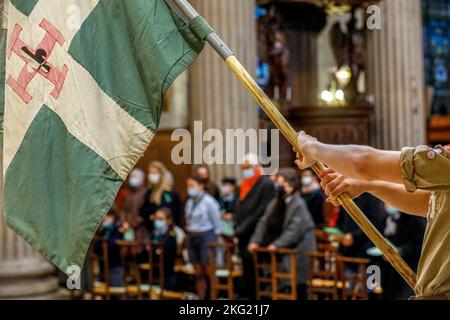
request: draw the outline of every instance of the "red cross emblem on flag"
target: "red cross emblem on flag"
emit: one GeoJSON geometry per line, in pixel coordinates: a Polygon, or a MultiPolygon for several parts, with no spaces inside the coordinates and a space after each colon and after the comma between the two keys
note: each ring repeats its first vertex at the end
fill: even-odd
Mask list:
{"type": "Polygon", "coordinates": [[[20,72],[16,80],[12,76],[8,76],[7,83],[11,88],[27,105],[33,98],[27,90],[28,86],[33,79],[38,74],[45,78],[55,86],[51,94],[53,98],[58,99],[64,84],[68,71],[67,65],[64,65],[60,71],[48,61],[56,44],[63,45],[65,40],[62,34],[47,20],[43,19],[39,25],[46,33],[44,37],[36,49],[33,49],[20,39],[19,36],[23,29],[20,25],[16,24],[11,35],[7,51],[7,58],[10,59],[13,53],[20,57],[26,64],[20,72]]]}

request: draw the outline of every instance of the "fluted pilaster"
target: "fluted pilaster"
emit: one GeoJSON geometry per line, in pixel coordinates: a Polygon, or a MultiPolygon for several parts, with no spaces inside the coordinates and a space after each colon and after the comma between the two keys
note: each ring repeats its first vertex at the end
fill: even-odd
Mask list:
{"type": "Polygon", "coordinates": [[[369,84],[369,89],[375,96],[376,104],[372,135],[373,139],[373,145],[380,148],[397,150],[404,146],[412,146],[425,143],[426,122],[424,104],[424,74],[422,28],[421,5],[420,0],[385,0],[380,3],[382,10],[382,30],[369,30],[368,48],[369,84]]]}
{"type": "MultiPolygon", "coordinates": [[[[216,128],[222,130],[236,128],[248,129],[258,127],[258,109],[248,93],[237,80],[221,59],[211,48],[207,47],[190,71],[190,93],[191,123],[200,119],[203,123],[203,130],[210,128],[216,128]]],[[[191,0],[192,4],[207,20],[236,54],[238,58],[251,74],[256,71],[256,24],[254,16],[255,12],[255,0],[191,0]]],[[[215,179],[228,175],[235,175],[239,172],[237,166],[220,165],[210,168],[215,179]]]]}

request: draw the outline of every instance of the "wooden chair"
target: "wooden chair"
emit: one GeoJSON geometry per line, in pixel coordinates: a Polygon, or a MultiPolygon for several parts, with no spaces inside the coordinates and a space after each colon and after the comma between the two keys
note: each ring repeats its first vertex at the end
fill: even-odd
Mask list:
{"type": "Polygon", "coordinates": [[[296,258],[298,254],[298,250],[294,249],[280,248],[273,252],[272,253],[271,258],[272,280],[272,286],[273,290],[272,299],[275,300],[297,300],[298,295],[297,290],[297,269],[296,258]],[[285,259],[283,258],[287,256],[289,259],[289,270],[284,272],[279,270],[279,261],[285,259]],[[280,292],[280,281],[285,281],[290,289],[289,293],[280,292]]]}
{"type": "Polygon", "coordinates": [[[339,278],[342,284],[341,291],[341,298],[345,300],[368,300],[367,275],[367,266],[371,261],[367,259],[355,258],[344,257],[338,256],[336,260],[338,266],[339,278]],[[347,274],[348,267],[352,265],[356,267],[357,273],[347,274]]]}
{"type": "Polygon", "coordinates": [[[127,298],[136,297],[139,299],[143,299],[144,293],[148,293],[150,290],[150,286],[146,284],[143,284],[140,270],[138,260],[142,247],[142,245],[136,241],[124,240],[119,240],[115,242],[119,245],[120,249],[122,267],[124,278],[124,284],[127,298]]]}
{"type": "Polygon", "coordinates": [[[348,300],[368,300],[368,291],[366,281],[366,270],[369,260],[367,259],[343,257],[336,254],[326,253],[311,253],[308,255],[309,261],[309,278],[308,299],[313,300],[320,298],[335,300],[341,299],[348,300]],[[357,272],[349,274],[347,271],[351,265],[356,265],[357,272]]]}
{"type": "Polygon", "coordinates": [[[233,261],[234,244],[225,243],[215,243],[213,244],[209,244],[209,264],[210,286],[210,294],[211,300],[218,300],[220,292],[227,292],[227,299],[234,300],[234,279],[243,275],[242,274],[241,270],[237,269],[233,261]],[[219,256],[221,261],[218,261],[219,256]]]}
{"type": "Polygon", "coordinates": [[[328,300],[339,300],[340,288],[342,288],[342,282],[340,282],[337,261],[337,254],[326,252],[317,252],[308,254],[309,275],[308,300],[316,300],[320,298],[328,300]]]}
{"type": "Polygon", "coordinates": [[[260,248],[253,253],[255,267],[256,285],[256,295],[258,300],[264,297],[270,298],[274,300],[297,300],[298,295],[297,290],[297,276],[296,257],[299,252],[295,249],[287,249],[281,248],[274,251],[270,251],[265,248],[260,248]],[[287,255],[289,258],[289,271],[279,271],[279,262],[283,260],[287,255]],[[287,284],[290,290],[289,293],[279,291],[284,287],[280,285],[280,280],[287,284]]]}
{"type": "Polygon", "coordinates": [[[332,238],[328,232],[321,230],[317,229],[316,231],[315,229],[315,234],[317,246],[317,250],[318,252],[322,252],[337,253],[339,249],[339,243],[335,241],[332,240],[332,238]]]}
{"type": "Polygon", "coordinates": [[[256,299],[260,300],[265,297],[266,298],[272,298],[272,282],[271,273],[272,269],[271,258],[271,254],[268,250],[264,249],[259,249],[252,253],[254,264],[255,269],[256,291],[256,299]]]}
{"type": "Polygon", "coordinates": [[[148,262],[139,264],[139,269],[145,272],[146,271],[148,275],[148,283],[143,286],[149,289],[147,290],[149,299],[183,300],[192,295],[185,292],[179,292],[167,290],[165,287],[164,276],[164,243],[159,241],[148,241],[145,246],[148,258],[148,262]]]}
{"type": "Polygon", "coordinates": [[[164,243],[159,241],[146,241],[146,249],[148,258],[148,262],[139,265],[139,269],[142,270],[147,271],[148,278],[149,294],[149,298],[151,299],[155,298],[155,293],[157,292],[156,297],[162,300],[164,293],[164,243]]]}
{"type": "Polygon", "coordinates": [[[114,296],[119,297],[125,295],[126,291],[125,287],[115,287],[111,286],[111,279],[109,261],[109,254],[108,252],[109,240],[101,237],[94,237],[88,250],[90,266],[89,266],[91,277],[91,286],[90,284],[92,298],[95,299],[98,297],[109,300],[114,296]],[[102,253],[98,254],[95,249],[100,249],[102,253]]]}

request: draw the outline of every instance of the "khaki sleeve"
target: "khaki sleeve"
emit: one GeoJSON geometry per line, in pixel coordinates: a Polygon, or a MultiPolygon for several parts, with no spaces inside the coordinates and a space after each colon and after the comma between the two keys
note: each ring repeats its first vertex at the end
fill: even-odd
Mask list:
{"type": "Polygon", "coordinates": [[[433,191],[446,191],[450,190],[450,152],[446,150],[442,149],[441,150],[428,148],[424,146],[421,146],[416,148],[403,148],[401,155],[401,169],[405,187],[408,192],[414,192],[418,189],[433,191]]]}

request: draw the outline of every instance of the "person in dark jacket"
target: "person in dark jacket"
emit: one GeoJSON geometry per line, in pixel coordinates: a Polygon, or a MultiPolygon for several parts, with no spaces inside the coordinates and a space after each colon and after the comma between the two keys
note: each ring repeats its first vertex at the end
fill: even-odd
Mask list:
{"type": "Polygon", "coordinates": [[[224,241],[230,244],[234,244],[234,238],[235,234],[234,225],[234,213],[237,200],[238,197],[237,192],[237,182],[235,178],[231,177],[224,177],[221,182],[221,199],[220,203],[221,207],[222,229],[222,234],[224,241]]]}
{"type": "MultiPolygon", "coordinates": [[[[417,270],[417,266],[420,258],[422,247],[423,238],[426,226],[426,219],[419,217],[410,215],[403,213],[392,207],[388,206],[386,208],[387,216],[383,234],[396,248],[401,256],[405,261],[413,270],[417,270]]],[[[380,261],[381,271],[381,283],[383,290],[383,298],[387,300],[406,300],[414,294],[410,287],[406,284],[398,273],[383,259],[380,261]]]]}
{"type": "Polygon", "coordinates": [[[302,171],[301,180],[301,193],[302,197],[305,201],[312,216],[317,227],[319,228],[325,226],[325,221],[323,213],[324,209],[324,194],[322,190],[318,180],[315,174],[309,169],[302,171]]]}
{"type": "Polygon", "coordinates": [[[173,215],[174,220],[177,225],[181,225],[183,216],[181,202],[177,192],[173,188],[170,181],[168,181],[168,177],[167,170],[163,164],[155,161],[150,163],[148,169],[148,184],[149,188],[144,197],[144,201],[139,210],[141,216],[145,227],[146,227],[148,234],[152,233],[154,225],[153,223],[154,215],[158,209],[165,207],[170,209],[173,215]]]}
{"type": "MultiPolygon", "coordinates": [[[[113,287],[120,287],[124,285],[124,276],[122,268],[122,263],[119,245],[117,243],[118,240],[124,240],[124,233],[129,229],[129,225],[125,224],[120,221],[119,213],[113,206],[105,216],[96,234],[108,241],[108,262],[110,277],[110,281],[109,285],[113,287]]],[[[103,248],[102,243],[99,241],[94,243],[94,253],[99,256],[103,256],[103,248]]],[[[99,267],[103,270],[103,264],[99,267]]]]}
{"type": "MultiPolygon", "coordinates": [[[[176,234],[174,230],[174,223],[171,211],[167,208],[162,208],[155,212],[154,223],[154,231],[150,238],[154,241],[158,241],[163,243],[164,255],[163,259],[164,269],[164,289],[171,290],[175,290],[176,284],[175,264],[177,255],[177,245],[176,234]]],[[[160,254],[157,250],[152,250],[154,260],[158,261],[160,254]]]]}
{"type": "Polygon", "coordinates": [[[200,177],[205,185],[205,191],[213,197],[219,202],[220,202],[220,191],[217,185],[211,180],[209,167],[202,165],[197,168],[196,173],[197,171],[197,176],[200,177]]]}
{"type": "MultiPolygon", "coordinates": [[[[348,257],[365,258],[369,258],[366,250],[373,246],[372,242],[367,237],[350,216],[346,212],[342,207],[339,214],[338,228],[344,233],[344,235],[341,241],[342,246],[341,249],[341,254],[348,257]]],[[[379,200],[370,194],[366,193],[355,199],[356,205],[364,212],[367,217],[378,230],[382,232],[383,221],[385,214],[383,202],[379,200]]]]}
{"type": "Polygon", "coordinates": [[[243,177],[240,188],[239,199],[236,204],[235,211],[235,215],[236,235],[239,241],[239,253],[242,260],[243,268],[243,284],[244,294],[252,299],[256,298],[255,286],[254,267],[252,255],[247,249],[250,239],[252,236],[259,220],[263,215],[269,202],[275,197],[275,190],[273,182],[267,177],[262,175],[262,168],[259,163],[256,155],[250,154],[245,157],[242,165],[243,177]]]}
{"type": "MultiPolygon", "coordinates": [[[[275,250],[279,248],[294,248],[298,250],[297,260],[296,258],[297,276],[298,298],[304,301],[307,297],[308,263],[308,254],[312,252],[316,251],[315,225],[312,217],[305,203],[301,197],[296,194],[298,187],[298,181],[296,169],[280,169],[277,178],[278,196],[270,202],[265,211],[264,215],[259,222],[251,239],[248,249],[251,253],[260,246],[266,247],[270,250],[275,250]]],[[[288,272],[290,265],[289,257],[285,256],[281,262],[280,269],[283,271],[288,272]]]]}

